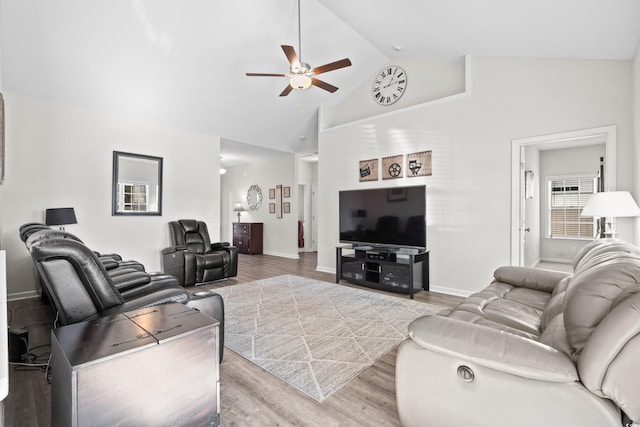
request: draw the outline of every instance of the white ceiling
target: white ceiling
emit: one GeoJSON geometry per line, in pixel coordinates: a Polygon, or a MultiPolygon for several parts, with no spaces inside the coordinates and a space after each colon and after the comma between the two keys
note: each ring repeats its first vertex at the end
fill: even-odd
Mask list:
{"type": "Polygon", "coordinates": [[[315,87],[278,98],[288,81],[284,78],[244,76],[245,72],[288,73],[288,63],[279,45],[288,44],[298,47],[296,0],[238,0],[225,2],[210,0],[0,0],[0,40],[2,44],[2,74],[4,90],[59,102],[167,123],[176,127],[222,136],[222,153],[225,167],[273,155],[275,150],[289,153],[314,150],[318,106],[338,104],[351,90],[372,78],[383,65],[396,59],[427,60],[460,59],[464,54],[632,60],[640,35],[640,1],[634,0],[302,0],[302,45],[304,61],[314,67],[349,56],[354,66],[323,74],[321,79],[340,88],[334,95],[315,87]],[[397,53],[391,47],[400,46],[403,50],[397,53]]]}

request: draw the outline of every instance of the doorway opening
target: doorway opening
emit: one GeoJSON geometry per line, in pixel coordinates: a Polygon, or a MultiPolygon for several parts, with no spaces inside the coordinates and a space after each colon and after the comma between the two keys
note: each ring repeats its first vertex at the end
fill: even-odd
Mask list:
{"type": "Polygon", "coordinates": [[[511,182],[511,265],[525,265],[525,246],[529,227],[526,222],[526,209],[525,202],[527,195],[525,186],[526,166],[526,154],[533,149],[546,150],[567,149],[599,144],[604,144],[605,150],[605,175],[606,191],[614,191],[616,187],[616,125],[608,126],[525,138],[512,140],[512,162],[511,169],[512,173],[511,182]]]}

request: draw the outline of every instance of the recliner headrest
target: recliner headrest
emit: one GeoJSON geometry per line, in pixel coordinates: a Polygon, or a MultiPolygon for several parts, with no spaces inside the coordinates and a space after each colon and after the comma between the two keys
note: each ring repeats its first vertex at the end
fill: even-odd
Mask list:
{"type": "Polygon", "coordinates": [[[64,231],[47,228],[33,233],[26,239],[25,244],[28,250],[31,250],[31,247],[37,242],[42,240],[59,239],[67,239],[76,241],[82,243],[81,239],[71,233],[64,231]]]}
{"type": "Polygon", "coordinates": [[[199,231],[198,230],[198,222],[197,220],[189,219],[182,219],[177,221],[182,226],[186,233],[195,232],[199,231]]]}

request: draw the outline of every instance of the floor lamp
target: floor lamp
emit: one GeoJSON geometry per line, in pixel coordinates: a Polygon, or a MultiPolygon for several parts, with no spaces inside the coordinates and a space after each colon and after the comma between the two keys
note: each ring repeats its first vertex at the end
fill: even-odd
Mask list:
{"type": "Polygon", "coordinates": [[[640,216],[640,209],[628,191],[612,191],[610,192],[601,192],[593,193],[589,198],[582,211],[581,216],[599,218],[606,218],[605,222],[605,227],[601,226],[599,232],[599,238],[611,237],[615,237],[617,233],[612,224],[614,218],[619,217],[633,217],[640,216]]]}

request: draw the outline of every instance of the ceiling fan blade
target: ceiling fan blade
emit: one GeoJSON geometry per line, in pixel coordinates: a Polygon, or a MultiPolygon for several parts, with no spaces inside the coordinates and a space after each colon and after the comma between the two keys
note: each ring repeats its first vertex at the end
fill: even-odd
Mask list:
{"type": "Polygon", "coordinates": [[[299,63],[299,60],[294,47],[293,46],[285,45],[281,45],[281,47],[286,55],[289,62],[292,66],[299,63]]]}
{"type": "Polygon", "coordinates": [[[261,73],[246,73],[246,76],[260,76],[279,77],[284,77],[287,75],[283,74],[279,74],[261,73]]]}
{"type": "Polygon", "coordinates": [[[281,92],[279,96],[284,97],[282,96],[287,96],[293,89],[294,88],[290,85],[287,85],[285,89],[281,92]]]}
{"type": "Polygon", "coordinates": [[[315,78],[312,78],[312,83],[313,85],[332,93],[338,90],[338,87],[334,86],[323,81],[315,78]]]}
{"type": "Polygon", "coordinates": [[[347,58],[327,64],[314,68],[313,70],[316,75],[330,71],[350,66],[352,65],[351,61],[347,58]]]}

